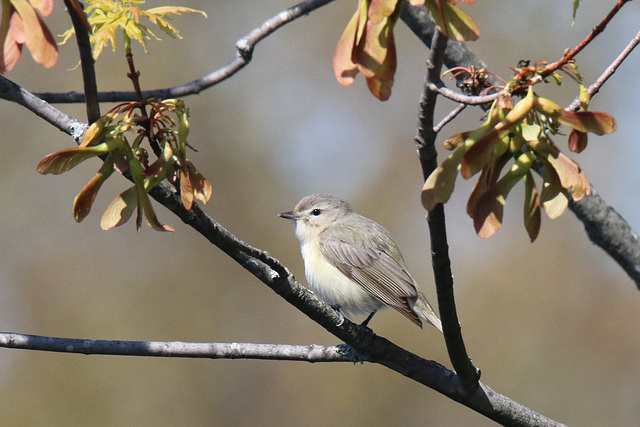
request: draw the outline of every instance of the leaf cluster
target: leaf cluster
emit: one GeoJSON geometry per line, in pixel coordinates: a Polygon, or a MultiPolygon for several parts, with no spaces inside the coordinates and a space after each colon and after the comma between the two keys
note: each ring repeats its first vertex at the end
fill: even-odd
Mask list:
{"type": "Polygon", "coordinates": [[[40,64],[49,69],[58,61],[58,49],[52,34],[44,23],[38,12],[44,16],[49,16],[53,9],[53,0],[2,0],[2,16],[0,24],[0,46],[2,46],[2,54],[0,58],[0,72],[11,71],[16,65],[20,59],[23,46],[27,46],[35,62],[40,64]]]}
{"type": "MultiPolygon", "coordinates": [[[[358,72],[365,76],[369,90],[374,96],[383,101],[390,97],[397,63],[395,42],[393,30],[403,6],[404,0],[360,0],[358,8],[345,29],[339,41],[334,54],[333,63],[334,73],[338,82],[344,86],[352,85],[358,72]]],[[[440,31],[452,38],[461,41],[477,39],[479,34],[478,28],[470,17],[453,5],[461,0],[408,0],[413,5],[424,5],[428,8],[440,31]]],[[[474,0],[462,0],[469,4],[474,0]]]]}
{"type": "MultiPolygon", "coordinates": [[[[517,73],[493,103],[486,120],[479,128],[452,136],[445,141],[444,146],[453,152],[426,180],[422,193],[422,201],[426,209],[431,210],[439,203],[445,203],[450,199],[458,173],[466,180],[480,173],[477,183],[468,200],[467,212],[473,219],[477,234],[481,237],[490,237],[501,227],[503,210],[508,194],[515,185],[522,180],[525,185],[524,222],[531,241],[536,240],[540,227],[541,207],[552,220],[562,214],[568,205],[568,198],[578,201],[591,192],[589,182],[579,165],[560,152],[551,137],[559,132],[559,125],[566,125],[572,129],[569,139],[571,151],[578,152],[586,147],[586,133],[590,132],[599,135],[613,133],[616,128],[616,121],[608,113],[583,111],[575,112],[566,111],[550,100],[536,95],[532,87],[541,81],[537,66],[531,67],[527,65],[516,69],[517,73]],[[532,171],[538,172],[542,177],[541,191],[536,185],[532,171]],[[513,98],[524,89],[528,92],[525,96],[514,105],[513,98]]],[[[572,66],[567,72],[575,81],[580,81],[579,75],[572,66]]],[[[585,99],[584,110],[589,102],[585,99]]],[[[556,82],[562,81],[556,76],[556,82]]]]}
{"type": "Polygon", "coordinates": [[[136,227],[140,230],[143,215],[150,227],[160,231],[174,231],[172,227],[159,223],[148,195],[149,190],[165,179],[180,186],[182,202],[186,209],[191,209],[195,198],[207,204],[212,192],[211,185],[196,169],[192,162],[186,157],[187,137],[189,132],[188,111],[181,99],[159,101],[155,100],[146,101],[142,106],[136,102],[125,103],[117,106],[90,126],[80,146],[59,151],[46,156],[37,167],[38,172],[44,174],[62,174],[87,159],[100,156],[105,160],[96,175],[80,192],[75,199],[73,208],[75,220],[80,222],[89,214],[93,203],[103,183],[116,171],[129,174],[135,185],[122,193],[109,205],[102,218],[101,226],[105,230],[124,224],[137,209],[136,227]],[[141,144],[146,140],[157,153],[157,159],[149,164],[149,153],[141,144]],[[151,113],[147,116],[136,111],[146,111],[147,106],[151,113]]]}
{"type": "MultiPolygon", "coordinates": [[[[146,40],[153,38],[160,41],[160,38],[147,27],[141,23],[141,18],[145,18],[158,27],[171,38],[182,38],[179,32],[170,22],[170,15],[179,15],[183,13],[198,13],[206,17],[205,12],[185,7],[166,6],[143,10],[138,7],[146,2],[139,0],[86,0],[88,8],[84,11],[89,14],[88,21],[93,29],[90,39],[93,49],[94,60],[98,58],[104,48],[110,43],[115,52],[117,33],[119,29],[123,32],[126,41],[137,40],[147,53],[147,45],[146,40]]],[[[62,35],[64,43],[74,34],[75,30],[71,28],[62,35]]]]}

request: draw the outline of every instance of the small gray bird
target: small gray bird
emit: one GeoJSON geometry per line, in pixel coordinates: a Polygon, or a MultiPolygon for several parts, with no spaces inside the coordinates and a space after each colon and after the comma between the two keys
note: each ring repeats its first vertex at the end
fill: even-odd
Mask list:
{"type": "Polygon", "coordinates": [[[396,310],[415,324],[422,327],[422,321],[428,322],[442,332],[441,322],[407,270],[406,265],[398,248],[386,229],[375,222],[352,211],[348,203],[330,195],[314,194],[303,198],[292,211],[278,214],[282,218],[294,220],[296,225],[295,233],[300,241],[307,280],[318,297],[337,310],[355,314],[370,314],[363,324],[367,324],[378,309],[388,307],[396,310]]]}

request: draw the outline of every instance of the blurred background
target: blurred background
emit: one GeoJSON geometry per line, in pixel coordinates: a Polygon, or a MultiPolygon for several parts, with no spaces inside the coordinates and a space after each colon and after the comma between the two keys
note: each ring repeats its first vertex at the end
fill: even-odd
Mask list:
{"type": "MultiPolygon", "coordinates": [[[[276,217],[310,192],[333,193],[351,202],[355,210],[386,226],[399,244],[412,273],[430,299],[435,301],[425,214],[419,199],[422,179],[413,141],[427,50],[400,21],[396,28],[399,65],[391,99],[383,104],[370,95],[361,75],[350,88],[337,85],[331,67],[332,51],[358,2],[341,0],[289,24],[258,45],[251,64],[231,79],[186,100],[191,110],[191,159],[213,185],[213,198],[204,210],[243,240],[276,256],[304,283],[303,266],[292,224],[276,217]]],[[[89,161],[61,176],[41,176],[34,168],[46,154],[74,145],[69,138],[21,107],[2,101],[2,132],[0,228],[0,328],[5,331],[73,338],[168,341],[339,344],[336,339],[292,307],[162,207],[156,209],[161,222],[175,226],[176,233],[136,232],[133,222],[105,233],[99,225],[103,209],[130,183],[114,176],[101,191],[90,216],[80,225],[72,217],[72,199],[99,168],[99,161],[89,161]]],[[[571,211],[554,221],[544,217],[539,239],[531,245],[522,225],[522,188],[517,188],[508,199],[503,228],[491,239],[477,239],[464,207],[473,183],[460,181],[446,209],[459,315],[470,354],[488,386],[556,420],[573,425],[637,425],[640,419],[640,301],[637,287],[605,253],[591,243],[571,211]]],[[[158,425],[290,425],[409,426],[494,425],[491,421],[433,391],[377,365],[86,356],[0,349],[0,411],[5,425],[158,425]]],[[[570,1],[509,2],[486,0],[463,6],[481,28],[481,38],[469,46],[496,73],[508,78],[519,59],[553,62],[582,39],[616,2],[583,0],[573,26],[570,1]]],[[[169,87],[194,80],[230,62],[235,54],[234,43],[270,17],[295,4],[294,0],[250,1],[177,1],[168,3],[205,10],[209,18],[188,14],[174,19],[185,40],[150,41],[148,55],[137,45],[134,52],[144,89],[169,87]]],[[[640,230],[637,72],[640,56],[635,51],[593,101],[590,109],[609,111],[618,121],[616,134],[590,138],[589,147],[577,159],[601,195],[626,218],[635,230],[640,230]]],[[[632,2],[576,60],[590,85],[639,30],[640,5],[632,2]]],[[[83,90],[74,38],[61,48],[60,62],[50,71],[35,65],[28,52],[9,77],[33,92],[83,90]]],[[[379,334],[420,355],[450,367],[442,337],[432,327],[421,331],[392,311],[377,314],[370,326],[379,334]]],[[[105,50],[97,65],[100,90],[130,90],[123,51],[105,50]]],[[[440,138],[479,126],[481,111],[469,108],[440,138]]],[[[553,83],[538,91],[567,106],[578,90],[569,83],[559,88],[553,83]]],[[[55,35],[71,26],[60,1],[47,22],[55,35]]],[[[63,111],[85,121],[84,105],[58,105],[63,111]]],[[[439,100],[438,115],[443,116],[455,106],[439,100]]],[[[555,140],[566,151],[563,136],[555,140]]]]}

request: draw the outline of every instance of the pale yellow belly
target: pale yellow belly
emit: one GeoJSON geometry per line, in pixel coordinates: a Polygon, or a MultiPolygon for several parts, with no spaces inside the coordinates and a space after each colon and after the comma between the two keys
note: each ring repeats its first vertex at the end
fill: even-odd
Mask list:
{"type": "Polygon", "coordinates": [[[305,274],[309,284],[316,295],[329,305],[334,306],[339,305],[342,309],[342,311],[355,314],[368,314],[384,306],[380,301],[375,298],[361,286],[344,275],[334,266],[330,264],[322,254],[318,244],[307,243],[302,246],[302,253],[305,265],[305,274]]]}

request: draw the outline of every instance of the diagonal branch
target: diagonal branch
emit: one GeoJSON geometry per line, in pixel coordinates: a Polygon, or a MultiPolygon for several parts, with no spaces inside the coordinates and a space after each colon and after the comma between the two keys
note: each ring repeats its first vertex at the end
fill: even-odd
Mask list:
{"type": "MultiPolygon", "coordinates": [[[[453,278],[449,256],[444,209],[443,204],[438,204],[427,216],[431,240],[431,255],[439,306],[448,353],[454,368],[462,380],[465,387],[472,391],[477,385],[479,378],[479,371],[473,364],[466,351],[457,314],[453,289],[453,278]]],[[[438,92],[432,91],[430,83],[440,82],[440,76],[443,58],[448,39],[439,31],[435,32],[432,44],[432,50],[428,60],[424,89],[420,102],[418,133],[415,138],[425,181],[437,167],[437,155],[435,147],[437,132],[434,128],[434,113],[438,92]]]]}
{"type": "Polygon", "coordinates": [[[547,66],[541,73],[541,77],[544,78],[548,76],[571,61],[579,53],[594,39],[603,31],[608,24],[624,5],[631,0],[619,0],[617,3],[602,21],[598,25],[594,26],[591,32],[581,43],[572,50],[565,53],[561,59],[547,66]]]}
{"type": "MultiPolygon", "coordinates": [[[[307,0],[279,13],[241,39],[236,42],[236,57],[227,65],[203,77],[183,85],[162,89],[143,91],[142,95],[144,99],[154,97],[160,99],[178,98],[199,93],[229,78],[246,66],[251,60],[255,46],[261,41],[283,26],[335,0],[307,0]]],[[[50,103],[79,103],[85,101],[85,93],[68,92],[66,93],[35,93],[38,97],[50,103]]],[[[120,102],[137,100],[136,92],[131,91],[112,91],[108,92],[100,92],[98,95],[101,102],[120,102]]]]}
{"type": "MultiPolygon", "coordinates": [[[[619,264],[640,289],[640,238],[623,217],[614,209],[606,203],[592,186],[591,194],[576,202],[569,198],[569,207],[582,223],[589,238],[593,243],[600,247],[619,264]]],[[[629,55],[640,43],[640,31],[622,51],[617,57],[588,89],[589,96],[593,97],[629,55]]],[[[572,111],[577,111],[580,107],[580,101],[577,97],[566,109],[572,111]]]]}
{"type": "MultiPolygon", "coordinates": [[[[152,197],[176,215],[186,224],[193,228],[283,298],[335,336],[352,347],[369,362],[380,364],[437,391],[487,417],[504,425],[523,426],[559,426],[562,425],[498,393],[480,382],[475,389],[469,390],[458,375],[435,362],[423,359],[401,348],[384,338],[376,335],[370,329],[355,324],[345,319],[339,327],[339,314],[298,283],[286,267],[263,251],[246,244],[206,214],[195,203],[191,210],[186,210],[174,188],[167,184],[160,184],[149,191],[152,197]]],[[[7,334],[0,337],[0,346],[12,347],[19,346],[26,348],[29,342],[38,344],[40,350],[61,351],[60,343],[50,337],[32,338],[17,334],[7,334]]],[[[46,114],[38,114],[53,125],[71,135],[72,129],[69,125],[74,119],[60,112],[56,115],[50,113],[56,108],[40,101],[46,114]]],[[[38,99],[34,95],[0,76],[0,94],[9,93],[28,99],[38,99]]],[[[144,355],[161,355],[158,348],[172,348],[170,343],[157,343],[144,351],[156,353],[144,355]]],[[[103,341],[81,340],[83,345],[105,345],[103,341]]],[[[33,111],[34,106],[27,102],[19,102],[33,111]]],[[[119,353],[115,352],[102,354],[127,354],[128,349],[119,353]]],[[[129,344],[139,349],[146,344],[129,344]]],[[[76,346],[81,342],[72,342],[76,346]]]]}

